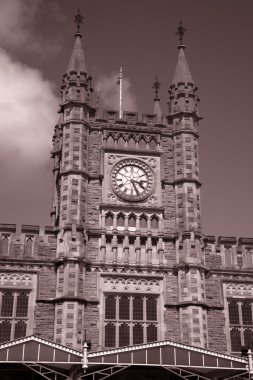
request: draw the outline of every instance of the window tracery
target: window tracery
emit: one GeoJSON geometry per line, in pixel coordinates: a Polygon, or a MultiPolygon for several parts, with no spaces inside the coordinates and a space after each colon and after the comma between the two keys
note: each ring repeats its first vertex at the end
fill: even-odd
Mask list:
{"type": "Polygon", "coordinates": [[[158,296],[143,294],[124,294],[117,293],[113,294],[105,294],[104,343],[104,347],[121,347],[135,344],[139,344],[158,340],[157,339],[157,329],[158,325],[157,306],[158,296]]]}

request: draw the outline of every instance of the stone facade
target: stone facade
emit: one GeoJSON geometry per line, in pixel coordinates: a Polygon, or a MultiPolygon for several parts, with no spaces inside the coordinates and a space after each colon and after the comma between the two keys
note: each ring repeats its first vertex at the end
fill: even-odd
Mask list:
{"type": "Polygon", "coordinates": [[[252,303],[253,299],[253,239],[204,236],[201,230],[200,192],[198,142],[198,95],[184,53],[184,46],[179,45],[179,56],[174,78],[169,90],[169,112],[167,117],[155,114],[146,114],[139,118],[137,113],[124,112],[121,119],[117,111],[105,111],[102,119],[96,116],[96,110],[91,104],[91,79],[86,71],[81,43],[81,34],[77,32],[75,45],[67,72],[63,77],[62,98],[59,121],[54,130],[52,155],[54,162],[54,191],[52,215],[52,227],[22,226],[21,235],[16,235],[16,225],[0,225],[0,290],[1,296],[0,337],[4,342],[1,323],[11,326],[9,340],[27,334],[34,334],[80,350],[86,336],[94,350],[127,344],[167,339],[224,352],[237,352],[239,346],[253,343],[252,303]],[[19,292],[26,291],[29,298],[27,315],[20,321],[20,313],[4,311],[6,297],[18,303],[19,292]],[[122,179],[127,172],[138,173],[129,180],[129,192],[121,190],[125,183],[122,179]],[[19,322],[26,326],[26,330],[15,330],[19,322]]]}

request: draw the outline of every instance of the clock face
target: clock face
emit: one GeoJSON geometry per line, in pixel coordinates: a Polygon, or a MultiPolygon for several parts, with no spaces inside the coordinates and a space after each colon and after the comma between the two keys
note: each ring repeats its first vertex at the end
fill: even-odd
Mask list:
{"type": "Polygon", "coordinates": [[[126,159],[128,160],[123,160],[116,164],[112,170],[112,187],[115,193],[120,197],[126,200],[130,200],[137,201],[142,200],[148,197],[153,190],[154,180],[154,176],[152,171],[149,166],[145,163],[141,161],[134,159],[126,159]]]}

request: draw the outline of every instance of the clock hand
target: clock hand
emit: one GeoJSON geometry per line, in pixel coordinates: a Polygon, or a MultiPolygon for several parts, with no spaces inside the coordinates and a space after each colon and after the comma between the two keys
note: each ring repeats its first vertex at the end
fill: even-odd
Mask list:
{"type": "Polygon", "coordinates": [[[134,180],[131,180],[131,184],[132,183],[135,190],[138,196],[140,194],[135,184],[135,182],[138,182],[134,180]]]}
{"type": "Polygon", "coordinates": [[[142,180],[141,181],[133,180],[131,181],[135,183],[137,183],[142,189],[146,189],[145,188],[143,185],[143,183],[147,182],[142,180]]]}

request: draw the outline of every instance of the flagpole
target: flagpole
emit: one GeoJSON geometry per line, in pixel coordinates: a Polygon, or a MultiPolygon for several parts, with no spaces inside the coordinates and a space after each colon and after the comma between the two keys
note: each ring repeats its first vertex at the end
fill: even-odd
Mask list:
{"type": "Polygon", "coordinates": [[[120,91],[119,106],[119,118],[122,119],[122,67],[120,67],[120,74],[119,78],[120,84],[119,82],[120,86],[120,91]]]}

